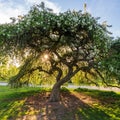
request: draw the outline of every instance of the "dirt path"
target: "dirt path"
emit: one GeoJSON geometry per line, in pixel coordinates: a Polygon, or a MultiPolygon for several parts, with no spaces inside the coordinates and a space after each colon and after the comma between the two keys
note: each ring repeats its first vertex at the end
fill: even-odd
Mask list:
{"type": "Polygon", "coordinates": [[[98,86],[100,87],[96,86],[89,86],[85,85],[81,86],[72,85],[68,85],[67,88],[77,89],[78,88],[83,88],[96,90],[100,90],[109,91],[120,92],[120,88],[114,87],[109,87],[105,86],[107,87],[98,86]]]}

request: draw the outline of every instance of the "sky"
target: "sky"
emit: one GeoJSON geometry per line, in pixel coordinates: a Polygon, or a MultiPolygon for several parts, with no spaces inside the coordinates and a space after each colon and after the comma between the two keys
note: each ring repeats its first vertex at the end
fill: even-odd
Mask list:
{"type": "Polygon", "coordinates": [[[109,31],[113,33],[112,36],[116,37],[120,37],[120,0],[0,0],[0,24],[11,22],[10,17],[18,17],[18,15],[22,15],[27,14],[27,12],[31,9],[29,8],[35,4],[39,4],[42,2],[44,2],[46,6],[53,9],[55,13],[63,12],[69,10],[83,10],[83,6],[85,2],[87,5],[87,12],[88,12],[94,17],[100,17],[100,18],[99,22],[101,23],[105,21],[107,21],[108,26],[109,25],[112,25],[112,27],[108,29],[109,31]]]}

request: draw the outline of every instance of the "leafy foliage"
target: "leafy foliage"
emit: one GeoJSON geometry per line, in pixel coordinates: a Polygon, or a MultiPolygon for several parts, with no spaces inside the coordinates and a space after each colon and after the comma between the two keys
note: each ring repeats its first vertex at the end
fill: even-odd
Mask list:
{"type": "Polygon", "coordinates": [[[53,75],[56,80],[56,83],[53,89],[60,88],[60,86],[71,79],[74,75],[80,71],[85,72],[85,76],[88,80],[88,75],[96,76],[98,72],[100,74],[98,70],[98,65],[99,61],[103,59],[106,55],[108,49],[108,45],[110,40],[106,26],[102,25],[98,22],[98,18],[94,18],[88,13],[82,13],[82,11],[67,11],[63,13],[56,14],[51,11],[51,9],[45,8],[44,3],[41,3],[41,5],[37,5],[32,7],[28,14],[23,16],[14,23],[13,22],[9,24],[0,25],[0,36],[2,43],[5,47],[9,49],[8,53],[17,55],[22,57],[24,62],[19,73],[10,80],[12,85],[16,87],[21,85],[21,83],[25,83],[30,80],[26,78],[24,82],[23,79],[26,74],[28,76],[34,73],[37,69],[40,72],[48,73],[51,77],[53,75]]]}
{"type": "Polygon", "coordinates": [[[120,38],[119,38],[115,40],[111,43],[111,44],[108,55],[107,56],[105,59],[105,60],[102,61],[102,68],[101,66],[102,70],[104,69],[106,80],[107,80],[111,81],[108,83],[116,84],[114,83],[119,84],[120,84],[120,38]]]}

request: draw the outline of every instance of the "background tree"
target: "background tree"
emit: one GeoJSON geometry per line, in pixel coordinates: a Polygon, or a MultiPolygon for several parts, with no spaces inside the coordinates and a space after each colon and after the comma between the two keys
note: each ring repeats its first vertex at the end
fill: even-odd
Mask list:
{"type": "Polygon", "coordinates": [[[35,72],[33,71],[39,71],[39,73],[43,72],[55,78],[55,83],[51,92],[50,101],[56,101],[60,100],[60,87],[65,83],[71,80],[74,75],[80,71],[87,73],[85,74],[86,78],[88,78],[88,73],[95,77],[98,72],[100,76],[100,72],[98,70],[98,64],[106,55],[108,49],[108,45],[110,38],[106,26],[102,26],[98,21],[98,18],[94,18],[88,12],[82,13],[82,11],[65,11],[67,12],[57,14],[53,13],[51,9],[45,8],[44,3],[40,4],[42,5],[33,6],[27,15],[22,16],[22,18],[17,22],[13,24],[13,23],[8,24],[0,25],[0,39],[7,47],[9,44],[9,51],[13,51],[10,53],[22,57],[24,62],[18,74],[10,79],[10,83],[13,87],[17,87],[22,85],[23,83],[27,83],[29,80],[29,76],[35,72]],[[23,79],[26,75],[28,79],[23,79]]]}
{"type": "Polygon", "coordinates": [[[111,43],[108,54],[107,54],[105,59],[101,62],[101,67],[100,67],[103,72],[105,77],[105,81],[104,82],[109,86],[116,86],[120,85],[120,38],[116,38],[118,39],[113,40],[111,43]]]}

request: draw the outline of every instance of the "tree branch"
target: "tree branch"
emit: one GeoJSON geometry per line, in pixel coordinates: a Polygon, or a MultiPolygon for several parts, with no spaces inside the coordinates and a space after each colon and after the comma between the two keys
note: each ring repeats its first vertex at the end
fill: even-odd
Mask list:
{"type": "Polygon", "coordinates": [[[109,87],[115,87],[120,88],[120,86],[115,85],[111,85],[107,83],[101,73],[97,70],[96,71],[100,77],[101,77],[104,84],[109,87]]]}
{"type": "Polygon", "coordinates": [[[88,78],[87,73],[86,71],[85,74],[85,78],[90,81],[97,86],[99,86],[99,84],[88,78]]]}

